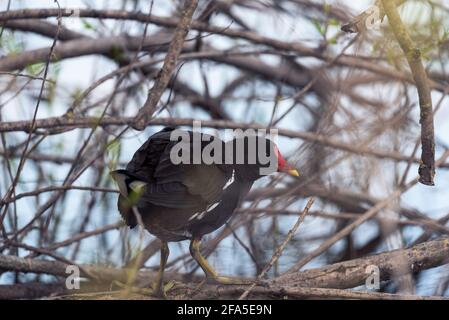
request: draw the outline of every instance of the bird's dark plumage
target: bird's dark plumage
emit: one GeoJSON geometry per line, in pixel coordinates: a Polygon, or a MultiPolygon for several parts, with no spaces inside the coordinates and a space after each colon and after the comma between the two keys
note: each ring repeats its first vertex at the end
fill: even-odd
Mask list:
{"type": "MultiPolygon", "coordinates": [[[[133,188],[140,187],[140,194],[135,204],[126,203],[126,195],[120,194],[118,206],[122,216],[130,227],[136,226],[137,222],[133,208],[137,209],[145,226],[150,232],[164,241],[177,241],[194,238],[200,238],[222,226],[230,217],[243,198],[248,192],[255,179],[259,177],[258,172],[248,180],[248,168],[224,164],[182,164],[174,165],[170,158],[170,151],[178,141],[170,141],[170,134],[174,128],[167,128],[150,137],[136,152],[124,171],[117,171],[124,179],[128,194],[133,188]]],[[[205,148],[213,139],[217,139],[224,146],[224,142],[215,137],[210,136],[211,141],[202,141],[201,149],[205,148]]]]}
{"type": "Polygon", "coordinates": [[[222,283],[236,283],[232,279],[219,276],[201,255],[199,248],[201,237],[219,228],[228,220],[250,190],[253,183],[267,172],[260,169],[272,169],[271,165],[275,162],[274,171],[284,171],[296,176],[298,172],[288,165],[273,142],[258,136],[238,138],[226,143],[214,136],[178,130],[174,128],[166,128],[152,136],[137,150],[125,170],[118,170],[111,173],[121,189],[117,205],[123,218],[131,228],[137,225],[140,217],[145,228],[162,241],[160,269],[154,289],[157,294],[163,293],[162,285],[163,273],[169,254],[167,242],[191,239],[190,251],[205,273],[207,278],[222,283]],[[190,163],[176,163],[170,155],[183,145],[190,155],[190,163]],[[216,159],[221,159],[221,161],[210,162],[204,161],[195,162],[194,155],[207,150],[216,159]],[[224,153],[219,155],[212,146],[220,146],[224,153]],[[264,151],[267,157],[259,160],[260,151],[264,151]],[[178,140],[171,138],[174,133],[180,134],[178,140]],[[191,143],[198,137],[199,144],[191,143]]]}

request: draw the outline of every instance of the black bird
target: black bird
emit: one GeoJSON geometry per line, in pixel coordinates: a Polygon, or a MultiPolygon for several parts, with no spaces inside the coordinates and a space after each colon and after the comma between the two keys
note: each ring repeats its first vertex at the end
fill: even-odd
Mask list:
{"type": "Polygon", "coordinates": [[[137,150],[125,170],[117,170],[110,173],[120,188],[118,207],[121,215],[129,227],[134,228],[140,219],[146,229],[162,241],[160,267],[154,290],[156,294],[163,294],[162,286],[163,274],[169,253],[168,242],[190,240],[190,253],[204,271],[208,280],[224,284],[237,284],[239,280],[219,276],[200,253],[200,241],[203,236],[219,228],[227,222],[248,192],[255,181],[265,175],[260,169],[266,169],[269,173],[270,165],[267,159],[275,160],[274,171],[285,172],[298,177],[298,172],[285,161],[275,144],[268,139],[257,136],[247,136],[234,139],[226,143],[214,136],[171,128],[166,128],[152,136],[137,150]],[[201,161],[194,162],[194,154],[207,152],[217,160],[213,163],[201,161]],[[184,146],[188,159],[182,163],[173,160],[173,154],[180,154],[179,149],[184,146]],[[211,150],[213,145],[222,148],[222,155],[217,154],[217,149],[211,150]],[[265,158],[251,157],[260,150],[265,158]],[[193,142],[196,137],[200,139],[196,150],[193,142]],[[175,133],[179,136],[176,140],[170,137],[175,133]],[[178,153],[174,152],[177,147],[178,153]]]}

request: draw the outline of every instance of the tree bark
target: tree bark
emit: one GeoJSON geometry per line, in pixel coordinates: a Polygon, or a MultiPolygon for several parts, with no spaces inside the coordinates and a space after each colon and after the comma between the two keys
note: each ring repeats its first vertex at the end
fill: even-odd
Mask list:
{"type": "MultiPolygon", "coordinates": [[[[284,275],[261,283],[251,291],[249,298],[259,297],[277,297],[281,296],[300,297],[319,297],[319,292],[323,293],[322,298],[341,297],[364,298],[363,294],[340,291],[320,291],[316,288],[327,289],[347,289],[364,285],[368,276],[367,267],[374,265],[380,269],[380,281],[388,281],[393,275],[397,276],[409,272],[413,273],[443,265],[449,262],[449,238],[444,237],[439,239],[426,242],[416,245],[408,249],[402,249],[338,263],[323,267],[284,275]],[[307,291],[306,287],[312,289],[307,291]]],[[[186,277],[179,274],[167,273],[167,279],[173,279],[184,282],[174,290],[174,295],[186,298],[192,297],[227,298],[236,298],[246,290],[247,286],[229,286],[224,289],[220,286],[206,285],[197,291],[197,282],[203,277],[196,277],[188,282],[186,277]]],[[[7,271],[14,271],[28,273],[48,274],[65,277],[67,265],[62,262],[20,258],[20,257],[0,255],[0,269],[7,271]]],[[[80,270],[81,276],[92,279],[96,282],[111,282],[115,280],[126,283],[127,277],[127,270],[91,265],[82,265],[80,270]]],[[[135,282],[142,286],[147,286],[155,276],[155,272],[139,271],[135,282]]],[[[10,286],[0,286],[0,296],[5,296],[14,288],[10,286]]],[[[36,290],[28,298],[37,296],[36,291],[46,295],[50,292],[46,289],[36,290]]],[[[364,297],[378,299],[383,297],[378,295],[369,295],[364,297]]],[[[64,290],[55,289],[55,294],[64,290]]],[[[23,288],[18,287],[22,292],[26,292],[23,288]]]]}

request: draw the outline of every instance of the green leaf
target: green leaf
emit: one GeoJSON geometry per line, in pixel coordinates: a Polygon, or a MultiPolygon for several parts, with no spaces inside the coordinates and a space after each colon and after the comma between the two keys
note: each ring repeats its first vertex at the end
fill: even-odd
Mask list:
{"type": "Polygon", "coordinates": [[[335,18],[331,18],[328,20],[328,24],[332,26],[338,26],[338,27],[340,26],[340,22],[336,19],[335,18]]]}
{"type": "Polygon", "coordinates": [[[324,13],[329,14],[331,11],[332,7],[329,3],[325,2],[323,6],[323,9],[324,13]]]}
{"type": "Polygon", "coordinates": [[[319,33],[323,36],[325,36],[325,29],[324,29],[319,21],[315,19],[312,20],[313,24],[319,33]]]}
{"type": "Polygon", "coordinates": [[[107,157],[109,161],[108,162],[108,166],[110,170],[115,170],[119,161],[121,148],[121,145],[119,140],[114,140],[110,142],[109,141],[107,148],[107,157]]]}
{"type": "Polygon", "coordinates": [[[332,44],[333,45],[337,44],[337,36],[335,36],[327,40],[328,44],[332,44]]]}
{"type": "Polygon", "coordinates": [[[26,66],[26,68],[25,68],[28,73],[29,74],[33,76],[37,76],[38,74],[42,72],[42,71],[45,67],[45,63],[41,62],[39,62],[37,63],[31,64],[26,66]]]}
{"type": "Polygon", "coordinates": [[[88,30],[93,30],[95,29],[93,25],[85,19],[82,19],[81,21],[82,23],[84,28],[88,30]]]}
{"type": "Polygon", "coordinates": [[[1,47],[5,49],[8,54],[13,55],[14,55],[23,51],[23,47],[22,43],[18,42],[17,40],[12,33],[5,33],[0,40],[1,40],[1,47]]]}

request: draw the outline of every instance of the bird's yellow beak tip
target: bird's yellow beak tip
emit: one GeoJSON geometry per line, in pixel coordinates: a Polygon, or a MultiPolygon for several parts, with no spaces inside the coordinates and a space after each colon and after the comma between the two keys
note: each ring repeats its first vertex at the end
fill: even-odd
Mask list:
{"type": "Polygon", "coordinates": [[[300,175],[297,169],[290,169],[286,172],[292,176],[297,177],[301,176],[300,175]]]}

